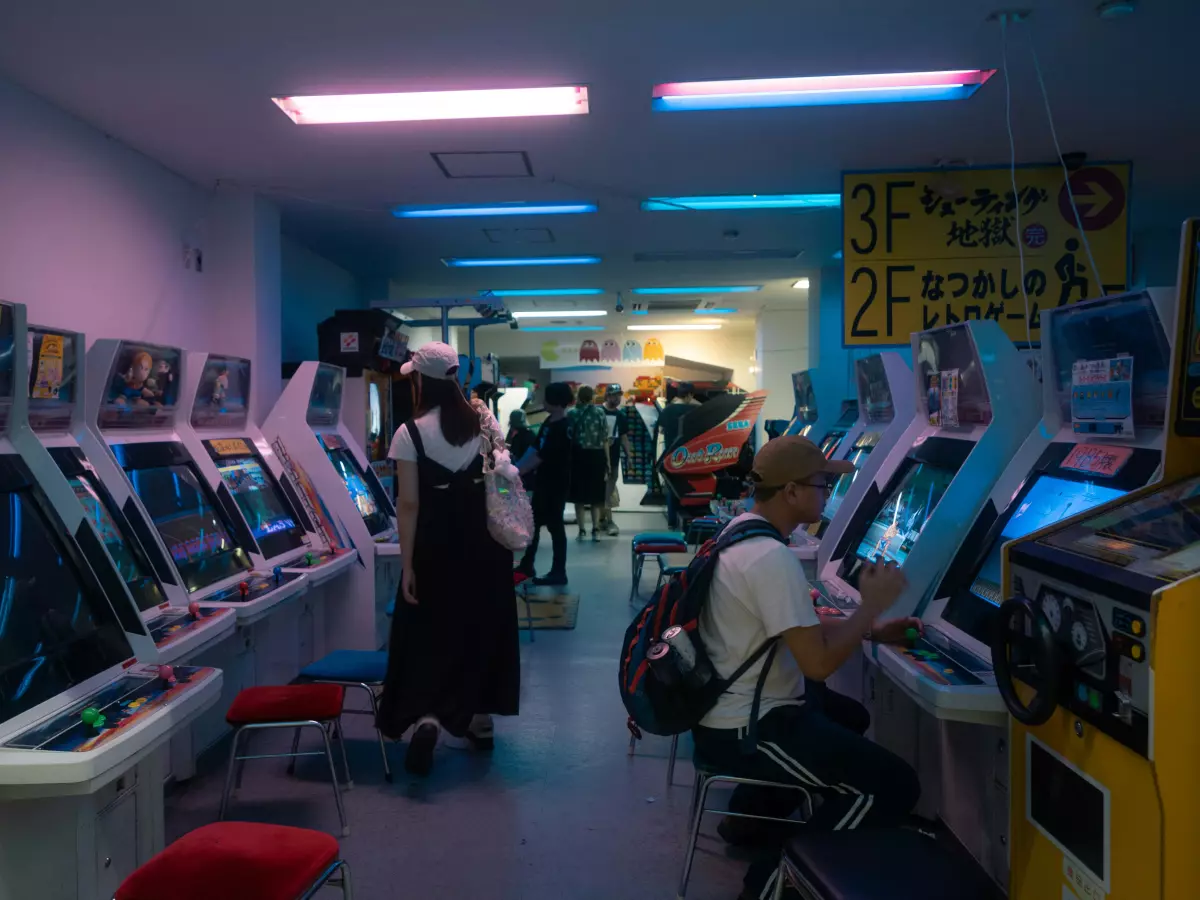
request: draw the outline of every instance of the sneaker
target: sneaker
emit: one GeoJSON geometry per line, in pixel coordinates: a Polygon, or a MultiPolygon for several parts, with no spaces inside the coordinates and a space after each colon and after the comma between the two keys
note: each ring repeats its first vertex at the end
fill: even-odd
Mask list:
{"type": "Polygon", "coordinates": [[[535,586],[566,586],[568,583],[567,575],[563,574],[550,573],[544,576],[534,578],[533,582],[535,586]]]}
{"type": "Polygon", "coordinates": [[[582,542],[586,539],[587,533],[584,529],[580,528],[576,537],[577,542],[582,542]]]}
{"type": "Polygon", "coordinates": [[[600,543],[600,532],[597,530],[593,530],[592,535],[592,543],[600,543]]]}
{"type": "Polygon", "coordinates": [[[476,751],[489,752],[494,749],[494,723],[491,715],[481,714],[473,717],[467,732],[466,737],[476,751]]]}
{"type": "Polygon", "coordinates": [[[608,536],[613,537],[620,535],[620,530],[618,526],[613,522],[609,522],[607,525],[606,532],[608,536]]]}
{"type": "Polygon", "coordinates": [[[422,720],[417,726],[410,739],[405,761],[405,768],[409,773],[422,777],[428,776],[432,768],[434,750],[438,742],[440,729],[435,720],[422,720]]]}

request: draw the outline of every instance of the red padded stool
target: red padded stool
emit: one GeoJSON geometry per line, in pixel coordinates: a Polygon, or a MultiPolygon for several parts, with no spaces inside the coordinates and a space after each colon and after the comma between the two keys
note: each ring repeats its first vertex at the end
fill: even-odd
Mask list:
{"type": "Polygon", "coordinates": [[[130,875],[117,890],[114,900],[212,900],[217,897],[252,898],[263,900],[307,900],[326,884],[339,886],[345,900],[353,900],[349,866],[340,858],[338,843],[332,836],[316,831],[292,827],[243,822],[222,822],[204,826],[181,837],[130,875]]]}
{"type": "Polygon", "coordinates": [[[230,796],[241,784],[245,759],[291,758],[288,773],[294,773],[295,758],[301,756],[325,756],[330,769],[338,814],[343,836],[349,836],[350,830],[346,820],[335,764],[333,760],[330,737],[337,734],[348,789],[352,786],[340,720],[344,698],[344,685],[331,683],[313,683],[282,686],[264,686],[244,689],[237,695],[226,716],[227,722],[234,727],[228,770],[218,818],[224,821],[230,796]],[[238,748],[244,736],[247,743],[252,732],[278,728],[295,728],[291,752],[282,754],[238,755],[238,748]],[[300,753],[298,748],[301,731],[305,728],[316,728],[320,733],[324,743],[323,750],[300,753]]]}
{"type": "Polygon", "coordinates": [[[663,553],[686,552],[687,546],[683,533],[673,532],[645,532],[634,536],[631,542],[632,582],[629,602],[634,603],[637,599],[638,591],[646,557],[663,553]]]}

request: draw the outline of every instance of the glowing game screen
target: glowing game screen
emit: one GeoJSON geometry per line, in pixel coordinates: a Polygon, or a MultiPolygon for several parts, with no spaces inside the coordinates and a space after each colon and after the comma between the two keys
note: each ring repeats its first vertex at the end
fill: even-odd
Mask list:
{"type": "Polygon", "coordinates": [[[854,464],[855,468],[854,472],[844,474],[839,477],[826,503],[821,517],[827,521],[832,521],[840,507],[846,495],[856,479],[859,471],[874,447],[874,443],[866,446],[858,447],[851,451],[848,460],[854,464]]]}
{"type": "Polygon", "coordinates": [[[903,565],[908,555],[956,474],[952,471],[923,462],[913,465],[887,499],[857,548],[856,555],[860,560],[875,561],[881,559],[903,565]]]}
{"type": "Polygon", "coordinates": [[[128,659],[133,654],[115,613],[102,594],[85,584],[68,552],[27,492],[20,491],[0,497],[0,704],[0,722],[4,722],[128,659]]]}
{"type": "Polygon", "coordinates": [[[293,513],[273,479],[269,478],[256,459],[244,457],[218,461],[218,470],[224,483],[232,494],[256,541],[260,543],[269,536],[294,530],[296,525],[293,513]]]}
{"type": "Polygon", "coordinates": [[[233,557],[239,569],[250,570],[250,563],[244,552],[230,536],[210,494],[190,466],[171,465],[129,470],[130,480],[161,536],[166,547],[191,593],[233,573],[229,571],[228,560],[233,557]]]}
{"type": "Polygon", "coordinates": [[[971,587],[973,594],[997,606],[1001,599],[1001,577],[1002,549],[1005,542],[1021,538],[1054,522],[1060,521],[1124,495],[1124,491],[1092,483],[1065,480],[1049,476],[1041,476],[1033,484],[1001,530],[971,587]]]}
{"type": "Polygon", "coordinates": [[[833,431],[824,438],[819,448],[826,459],[832,459],[846,433],[843,431],[833,431]]]}
{"type": "Polygon", "coordinates": [[[165,600],[160,587],[140,549],[127,539],[112,516],[96,485],[88,479],[80,476],[69,476],[68,481],[84,509],[87,516],[116,565],[119,575],[129,588],[140,610],[145,611],[159,605],[165,600]]]}
{"type": "Polygon", "coordinates": [[[371,535],[382,533],[390,527],[389,515],[381,510],[366,482],[362,472],[349,449],[344,447],[334,449],[327,447],[326,452],[350,494],[371,535]]]}

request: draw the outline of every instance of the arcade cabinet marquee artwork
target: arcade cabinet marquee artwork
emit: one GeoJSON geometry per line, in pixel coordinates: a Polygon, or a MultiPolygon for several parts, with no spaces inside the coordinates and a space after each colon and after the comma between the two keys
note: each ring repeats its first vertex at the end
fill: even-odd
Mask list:
{"type": "Polygon", "coordinates": [[[540,348],[540,361],[543,368],[551,369],[593,365],[615,367],[646,364],[663,366],[666,358],[664,347],[659,338],[651,337],[642,342],[630,339],[620,343],[615,339],[609,338],[600,341],[589,339],[578,342],[545,341],[540,348]]]}

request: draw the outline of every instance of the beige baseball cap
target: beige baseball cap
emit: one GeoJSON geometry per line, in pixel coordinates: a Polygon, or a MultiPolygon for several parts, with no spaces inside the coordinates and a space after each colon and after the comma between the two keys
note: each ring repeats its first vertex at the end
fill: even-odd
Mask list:
{"type": "Polygon", "coordinates": [[[795,435],[788,435],[771,440],[755,454],[751,476],[758,486],[778,488],[793,482],[801,482],[821,473],[836,475],[846,474],[855,471],[854,463],[843,460],[827,460],[819,448],[809,439],[795,435]]]}

